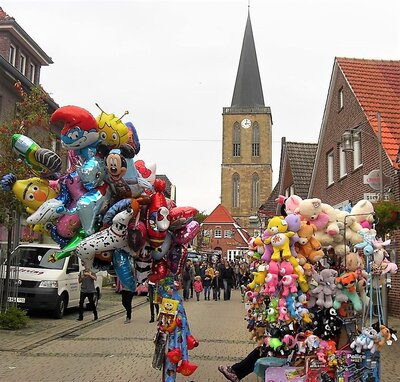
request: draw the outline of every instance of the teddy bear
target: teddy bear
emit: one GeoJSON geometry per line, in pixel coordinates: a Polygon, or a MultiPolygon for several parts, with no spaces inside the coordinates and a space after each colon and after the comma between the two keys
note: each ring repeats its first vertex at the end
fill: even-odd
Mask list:
{"type": "Polygon", "coordinates": [[[289,215],[294,213],[296,208],[297,208],[302,200],[302,198],[296,195],[292,195],[288,197],[282,196],[284,195],[280,195],[274,200],[278,203],[277,204],[281,205],[280,211],[283,216],[289,215]]]}
{"type": "Polygon", "coordinates": [[[290,239],[290,248],[292,256],[297,257],[300,265],[303,265],[306,261],[307,260],[303,257],[298,255],[295,248],[295,243],[299,242],[299,237],[297,231],[300,229],[301,225],[301,219],[300,215],[294,214],[290,214],[285,217],[285,219],[288,225],[288,230],[295,233],[290,239]]]}
{"type": "Polygon", "coordinates": [[[364,228],[358,232],[361,236],[363,241],[354,245],[354,248],[358,249],[362,249],[365,256],[370,256],[372,255],[374,250],[374,246],[373,244],[376,238],[375,239],[376,234],[376,230],[372,229],[364,228]]]}
{"type": "Polygon", "coordinates": [[[362,228],[361,224],[357,222],[356,217],[357,216],[353,216],[348,212],[344,210],[335,209],[336,219],[340,232],[334,237],[334,241],[339,243],[344,241],[344,240],[348,241],[352,244],[356,244],[361,242],[362,238],[359,232],[362,228]]]}
{"type": "Polygon", "coordinates": [[[265,282],[263,290],[264,295],[265,294],[270,294],[275,293],[279,281],[278,276],[280,273],[280,263],[274,261],[270,261],[268,269],[268,273],[264,280],[265,282]]]}
{"type": "Polygon", "coordinates": [[[374,328],[370,327],[363,327],[360,335],[354,339],[352,343],[350,344],[350,348],[355,350],[358,354],[362,353],[363,350],[368,350],[373,354],[376,350],[376,346],[375,341],[377,337],[377,332],[374,328]]]}
{"type": "Polygon", "coordinates": [[[374,209],[373,205],[370,201],[363,199],[359,201],[352,207],[350,214],[354,216],[355,216],[357,222],[364,228],[368,228],[368,229],[372,228],[372,224],[374,221],[373,213],[374,215],[374,209]]]}
{"type": "Polygon", "coordinates": [[[281,294],[283,297],[287,297],[290,293],[296,293],[297,291],[297,287],[296,283],[298,276],[298,275],[294,273],[294,269],[291,263],[284,260],[281,264],[281,269],[280,273],[282,277],[280,282],[282,286],[282,290],[281,294]]]}
{"type": "Polygon", "coordinates": [[[264,340],[265,330],[265,326],[262,325],[258,323],[256,323],[251,331],[250,340],[253,340],[259,346],[261,346],[263,344],[264,340]]]}
{"type": "Polygon", "coordinates": [[[310,298],[308,304],[309,309],[316,304],[321,308],[331,308],[333,304],[333,297],[336,292],[336,286],[335,281],[338,275],[336,270],[331,269],[323,269],[319,274],[316,272],[313,273],[313,279],[315,283],[313,288],[309,290],[310,298]]]}
{"type": "Polygon", "coordinates": [[[344,261],[344,265],[346,272],[356,272],[357,276],[357,292],[359,295],[361,300],[366,307],[369,303],[369,298],[366,293],[365,288],[368,277],[368,273],[364,270],[365,267],[363,258],[356,252],[350,252],[345,255],[344,261]]]}
{"type": "Polygon", "coordinates": [[[302,200],[297,208],[296,207],[295,213],[302,215],[302,220],[308,221],[316,226],[317,230],[321,230],[325,229],[329,236],[335,236],[339,231],[336,221],[335,212],[333,207],[325,203],[322,203],[320,199],[316,198],[306,199],[302,200]]]}
{"type": "Polygon", "coordinates": [[[256,272],[252,272],[252,273],[254,277],[252,281],[247,286],[249,289],[254,290],[258,292],[260,291],[262,286],[264,283],[267,273],[267,269],[265,265],[260,265],[257,270],[256,272]]]}
{"type": "Polygon", "coordinates": [[[288,230],[288,225],[285,219],[281,216],[273,216],[268,223],[267,230],[269,236],[263,242],[268,245],[272,245],[273,249],[273,253],[270,259],[274,261],[279,261],[281,258],[281,252],[282,254],[282,258],[286,259],[291,256],[290,247],[290,239],[295,233],[288,230]]]}
{"type": "Polygon", "coordinates": [[[279,313],[278,320],[281,321],[289,321],[290,319],[286,302],[284,298],[280,298],[278,304],[278,315],[279,313]]]}
{"type": "Polygon", "coordinates": [[[324,254],[321,248],[320,244],[314,235],[317,229],[315,225],[308,222],[302,221],[300,229],[296,232],[299,237],[299,241],[295,245],[296,252],[298,253],[299,257],[305,257],[310,263],[314,264],[323,258],[324,254]]]}
{"type": "Polygon", "coordinates": [[[392,343],[392,336],[389,328],[384,325],[380,325],[379,328],[380,331],[379,332],[375,340],[375,344],[377,349],[377,351],[381,351],[382,346],[386,343],[389,345],[392,343]]]}

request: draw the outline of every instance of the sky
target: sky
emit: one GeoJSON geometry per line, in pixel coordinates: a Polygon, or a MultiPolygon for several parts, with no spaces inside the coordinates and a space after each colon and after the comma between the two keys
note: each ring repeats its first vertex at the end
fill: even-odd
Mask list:
{"type": "MultiPolygon", "coordinates": [[[[41,84],[60,106],[75,105],[85,108],[95,116],[100,113],[95,103],[107,112],[122,115],[126,109],[130,112],[122,121],[134,123],[139,135],[141,150],[136,158],[157,165],[157,174],[165,174],[177,188],[177,206],[192,206],[209,215],[220,202],[220,193],[222,150],[222,110],[231,104],[248,11],[249,0],[158,0],[102,0],[47,0],[1,0],[1,5],[55,62],[41,71],[41,84]]],[[[273,121],[273,186],[278,181],[281,141],[282,137],[291,142],[317,143],[335,57],[400,60],[400,30],[399,25],[400,1],[393,0],[251,0],[250,13],[265,102],[271,109],[273,121]]]]}

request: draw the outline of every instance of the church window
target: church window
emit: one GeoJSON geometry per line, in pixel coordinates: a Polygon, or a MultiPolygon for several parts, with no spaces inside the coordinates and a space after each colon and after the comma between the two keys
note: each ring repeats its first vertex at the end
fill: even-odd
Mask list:
{"type": "Polygon", "coordinates": [[[233,130],[233,155],[234,157],[238,157],[241,155],[240,150],[241,141],[240,130],[240,125],[237,121],[234,125],[233,130]]]}
{"type": "Polygon", "coordinates": [[[240,187],[240,178],[238,174],[234,174],[232,180],[232,206],[233,208],[237,208],[239,207],[240,187]]]}
{"type": "Polygon", "coordinates": [[[255,122],[252,129],[252,155],[253,157],[257,157],[260,156],[260,139],[259,126],[257,122],[255,122]]]}
{"type": "Polygon", "coordinates": [[[259,201],[260,183],[258,174],[253,174],[252,181],[252,191],[251,196],[252,194],[252,208],[258,208],[259,206],[259,201]]]}

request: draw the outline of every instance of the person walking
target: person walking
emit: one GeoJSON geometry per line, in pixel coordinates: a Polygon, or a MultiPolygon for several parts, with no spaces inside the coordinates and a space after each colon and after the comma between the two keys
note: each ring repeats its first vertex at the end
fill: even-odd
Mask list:
{"type": "Polygon", "coordinates": [[[122,303],[122,304],[126,311],[126,319],[123,323],[127,324],[131,322],[132,305],[133,295],[134,297],[134,292],[128,289],[124,286],[123,286],[121,291],[122,303]]]}
{"type": "Polygon", "coordinates": [[[222,271],[222,272],[221,276],[223,281],[224,295],[224,301],[230,300],[231,296],[231,289],[234,283],[234,271],[232,267],[230,265],[228,261],[225,261],[225,265],[222,271]]]}
{"type": "Polygon", "coordinates": [[[209,264],[205,272],[204,280],[203,281],[204,295],[204,299],[206,300],[210,300],[211,284],[212,279],[214,274],[214,271],[211,265],[209,264]]]}
{"type": "Polygon", "coordinates": [[[151,317],[149,323],[151,323],[155,321],[155,312],[157,317],[159,313],[159,304],[155,302],[154,301],[154,295],[157,287],[155,283],[153,283],[150,281],[148,281],[148,295],[150,307],[150,311],[151,317]]]}
{"type": "Polygon", "coordinates": [[[195,274],[192,262],[189,258],[184,267],[182,272],[183,288],[183,297],[186,302],[189,299],[190,295],[189,295],[194,279],[195,274]]]}
{"type": "Polygon", "coordinates": [[[84,270],[79,273],[78,281],[81,285],[79,307],[79,312],[78,321],[83,321],[83,307],[85,299],[88,298],[91,307],[94,315],[94,320],[98,320],[98,315],[95,303],[94,298],[96,291],[94,282],[97,280],[97,276],[89,269],[84,266],[84,270]]]}
{"type": "Polygon", "coordinates": [[[203,286],[202,281],[200,276],[198,275],[199,276],[195,276],[193,286],[194,284],[194,290],[196,294],[196,298],[198,302],[200,299],[200,294],[203,290],[203,286]]]}
{"type": "Polygon", "coordinates": [[[213,278],[211,284],[213,291],[213,297],[214,301],[216,301],[220,299],[220,290],[222,287],[222,280],[221,278],[218,270],[216,270],[213,278]]]}

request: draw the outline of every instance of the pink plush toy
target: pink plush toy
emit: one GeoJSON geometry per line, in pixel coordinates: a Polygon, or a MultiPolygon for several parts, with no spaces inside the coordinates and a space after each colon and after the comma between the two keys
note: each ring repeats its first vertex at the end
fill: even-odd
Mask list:
{"type": "Polygon", "coordinates": [[[280,267],[279,263],[275,261],[271,261],[269,264],[268,273],[265,279],[264,293],[269,294],[274,294],[278,285],[278,276],[280,272],[280,267]]]}
{"type": "Polygon", "coordinates": [[[289,321],[290,319],[287,308],[285,299],[281,298],[282,299],[279,299],[278,309],[279,317],[278,315],[278,320],[283,321],[289,321]]]}
{"type": "Polygon", "coordinates": [[[282,297],[286,297],[291,293],[296,293],[297,291],[297,287],[296,283],[298,276],[299,275],[293,274],[294,270],[292,264],[289,262],[283,261],[281,264],[281,270],[280,274],[282,275],[281,282],[283,288],[282,293],[282,297]]]}
{"type": "Polygon", "coordinates": [[[284,195],[279,195],[275,200],[277,203],[281,205],[281,211],[282,215],[287,215],[292,214],[296,211],[295,210],[299,205],[302,200],[301,197],[300,197],[296,195],[292,195],[288,197],[282,196],[284,195]]]}

